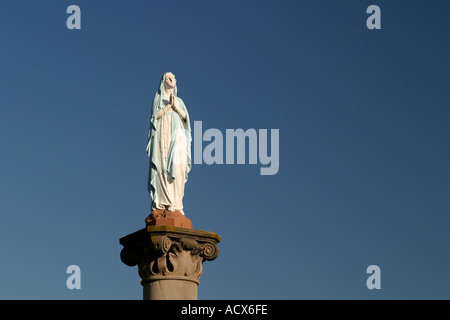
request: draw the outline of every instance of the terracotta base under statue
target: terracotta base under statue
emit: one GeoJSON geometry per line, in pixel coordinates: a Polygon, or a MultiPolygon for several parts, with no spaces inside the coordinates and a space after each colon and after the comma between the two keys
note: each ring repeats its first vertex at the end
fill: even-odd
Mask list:
{"type": "Polygon", "coordinates": [[[180,227],[182,228],[193,229],[191,220],[186,217],[178,210],[173,211],[173,212],[166,209],[155,209],[145,220],[146,226],[162,226],[160,225],[169,226],[180,227]]]}

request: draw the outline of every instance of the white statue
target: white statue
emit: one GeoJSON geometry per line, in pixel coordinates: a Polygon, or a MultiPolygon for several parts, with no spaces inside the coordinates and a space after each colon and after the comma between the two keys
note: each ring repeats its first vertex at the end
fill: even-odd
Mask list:
{"type": "Polygon", "coordinates": [[[184,189],[191,166],[191,130],[189,116],[187,109],[182,99],[177,96],[177,89],[175,75],[167,71],[162,77],[159,88],[155,95],[153,102],[150,123],[147,146],[146,150],[150,159],[150,164],[148,184],[148,190],[152,199],[151,209],[166,209],[172,212],[178,211],[184,215],[183,208],[183,203],[184,189]]]}

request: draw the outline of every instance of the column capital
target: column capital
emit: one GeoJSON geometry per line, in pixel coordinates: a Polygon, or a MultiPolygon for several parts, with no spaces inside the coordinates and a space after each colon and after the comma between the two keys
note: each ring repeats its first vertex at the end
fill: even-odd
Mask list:
{"type": "Polygon", "coordinates": [[[197,299],[197,286],[202,273],[202,265],[204,261],[211,261],[217,258],[219,251],[217,244],[221,240],[219,235],[213,232],[168,226],[147,226],[147,227],[124,237],[119,240],[122,245],[121,258],[122,262],[129,266],[138,266],[138,272],[142,280],[141,283],[144,287],[144,298],[155,299],[184,299],[197,299]]]}

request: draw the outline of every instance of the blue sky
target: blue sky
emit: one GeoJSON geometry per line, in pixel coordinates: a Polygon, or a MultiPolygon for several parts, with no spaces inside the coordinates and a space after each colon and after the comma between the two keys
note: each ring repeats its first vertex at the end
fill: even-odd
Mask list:
{"type": "Polygon", "coordinates": [[[178,93],[189,110],[191,121],[202,121],[203,129],[279,129],[279,172],[272,176],[259,175],[260,165],[193,165],[185,190],[184,209],[196,229],[218,232],[221,237],[219,259],[204,264],[198,299],[448,299],[450,295],[449,256],[450,232],[450,175],[449,124],[450,45],[448,39],[450,4],[446,1],[225,1],[173,1],[168,5],[158,1],[76,1],[1,1],[0,6],[0,192],[0,254],[0,299],[142,299],[142,291],[137,269],[125,266],[120,260],[119,238],[144,227],[144,218],[149,214],[150,198],[147,192],[148,159],[145,151],[151,104],[162,74],[170,70],[178,79],[178,93]],[[81,290],[66,289],[66,268],[73,263],[81,268],[81,290]],[[73,3],[81,7],[81,30],[66,29],[67,7],[73,3]],[[366,267],[377,264],[381,270],[381,290],[366,289],[366,267]],[[381,30],[368,30],[366,8],[373,3],[381,7],[381,30]]]}

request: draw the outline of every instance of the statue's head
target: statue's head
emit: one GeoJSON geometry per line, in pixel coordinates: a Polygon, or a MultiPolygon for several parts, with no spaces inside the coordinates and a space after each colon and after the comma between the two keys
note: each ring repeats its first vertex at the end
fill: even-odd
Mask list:
{"type": "Polygon", "coordinates": [[[165,89],[171,89],[175,88],[176,84],[175,74],[174,76],[174,74],[170,72],[166,72],[164,75],[164,83],[165,89]]]}

